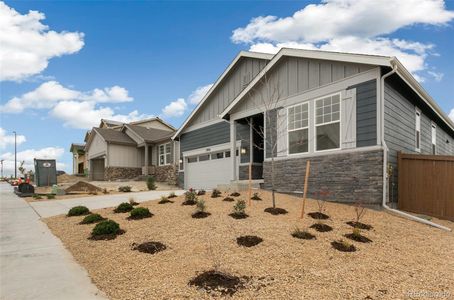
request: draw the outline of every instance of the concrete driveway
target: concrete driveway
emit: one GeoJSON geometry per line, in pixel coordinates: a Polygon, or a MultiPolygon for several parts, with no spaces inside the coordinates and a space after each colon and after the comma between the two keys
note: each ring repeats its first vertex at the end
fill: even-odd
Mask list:
{"type": "MultiPolygon", "coordinates": [[[[67,213],[69,209],[75,206],[82,205],[90,209],[96,209],[116,206],[123,202],[128,202],[129,198],[133,197],[136,202],[141,202],[158,199],[164,195],[169,195],[170,191],[148,191],[144,192],[135,192],[109,195],[93,196],[70,199],[30,202],[30,204],[40,216],[44,218],[67,213]]],[[[180,195],[184,193],[183,189],[174,191],[176,195],[180,195]]]]}
{"type": "Polygon", "coordinates": [[[106,299],[91,281],[85,270],[76,263],[70,253],[65,249],[60,240],[53,236],[45,224],[41,222],[39,217],[26,201],[16,196],[8,184],[0,183],[0,299],[106,299]]]}

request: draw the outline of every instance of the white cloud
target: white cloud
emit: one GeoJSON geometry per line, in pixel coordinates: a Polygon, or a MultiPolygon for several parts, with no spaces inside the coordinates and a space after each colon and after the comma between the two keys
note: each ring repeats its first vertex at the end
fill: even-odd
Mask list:
{"type": "MultiPolygon", "coordinates": [[[[15,137],[13,133],[9,135],[6,134],[6,130],[0,127],[0,149],[3,149],[10,145],[14,145],[15,141],[15,137]]],[[[26,140],[25,136],[23,135],[17,135],[16,138],[16,144],[19,145],[25,142],[26,140]]]]}
{"type": "MultiPolygon", "coordinates": [[[[34,163],[33,161],[35,158],[40,159],[60,159],[64,153],[64,149],[59,147],[48,147],[37,150],[31,149],[21,151],[17,153],[17,167],[20,167],[20,162],[24,161],[24,166],[27,171],[32,170],[34,171],[34,163]]],[[[0,158],[5,161],[3,162],[4,174],[7,175],[14,174],[14,152],[8,152],[1,155],[0,154],[0,158]]],[[[57,168],[61,169],[66,166],[62,163],[57,161],[57,168]]]]}
{"type": "Polygon", "coordinates": [[[199,87],[189,95],[188,100],[189,103],[194,104],[198,104],[203,98],[213,85],[214,84],[210,84],[203,86],[199,87]]]}
{"type": "Polygon", "coordinates": [[[140,114],[136,109],[128,114],[115,114],[114,110],[108,107],[104,107],[96,108],[96,102],[92,101],[61,101],[56,105],[54,106],[50,113],[54,117],[63,121],[64,122],[64,126],[81,129],[89,129],[93,127],[98,126],[101,119],[105,119],[114,120],[126,123],[152,117],[152,115],[140,114]]]}
{"type": "Polygon", "coordinates": [[[77,32],[58,32],[50,30],[48,26],[41,23],[45,18],[44,14],[37,11],[30,11],[26,14],[21,14],[1,1],[0,3],[0,45],[0,65],[2,66],[0,70],[0,80],[6,80],[19,81],[33,75],[38,74],[47,68],[50,59],[61,56],[78,52],[84,45],[84,34],[77,32]]]}
{"type": "Polygon", "coordinates": [[[183,115],[186,110],[187,106],[185,99],[181,98],[180,98],[176,100],[171,102],[171,103],[164,107],[162,111],[166,117],[179,117],[183,115]]]}
{"type": "MultiPolygon", "coordinates": [[[[436,55],[433,51],[434,45],[397,39],[392,39],[385,36],[401,28],[419,24],[440,26],[445,25],[454,18],[454,12],[446,10],[443,0],[403,0],[399,1],[367,0],[327,0],[319,4],[311,4],[296,12],[291,17],[279,18],[272,16],[257,17],[251,20],[247,26],[234,30],[231,38],[234,43],[246,43],[250,45],[250,51],[275,53],[282,47],[357,53],[396,56],[419,80],[423,79],[421,72],[427,69],[426,58],[430,55],[436,55]]],[[[437,80],[441,80],[442,74],[433,71],[424,73],[433,77],[437,80]]]]}
{"type": "Polygon", "coordinates": [[[59,101],[90,101],[102,103],[108,102],[112,103],[125,102],[129,102],[133,100],[128,94],[128,92],[125,88],[117,86],[109,87],[102,89],[97,88],[88,92],[83,92],[75,90],[62,86],[59,82],[53,81],[49,81],[42,84],[34,90],[26,93],[19,97],[15,97],[11,99],[4,105],[0,106],[0,111],[6,113],[19,113],[28,108],[39,109],[48,109],[54,107],[59,101]]]}
{"type": "Polygon", "coordinates": [[[452,109],[451,110],[449,114],[449,116],[454,123],[454,108],[452,109]]]}

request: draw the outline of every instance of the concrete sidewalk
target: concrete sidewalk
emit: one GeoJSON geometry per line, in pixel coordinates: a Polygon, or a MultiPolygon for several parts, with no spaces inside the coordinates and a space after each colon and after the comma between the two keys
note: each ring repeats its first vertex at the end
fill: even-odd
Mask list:
{"type": "Polygon", "coordinates": [[[55,299],[106,299],[103,295],[90,280],[86,271],[76,263],[71,255],[64,247],[58,238],[54,236],[28,203],[14,194],[12,189],[8,184],[0,183],[0,299],[44,299],[48,300],[55,299]]]}
{"type": "MultiPolygon", "coordinates": [[[[128,202],[129,198],[133,197],[136,202],[141,202],[158,199],[163,195],[168,196],[171,191],[147,191],[145,192],[135,192],[109,195],[97,196],[83,197],[70,199],[30,202],[30,204],[40,216],[44,218],[67,213],[69,209],[75,206],[82,205],[90,209],[96,209],[116,206],[123,202],[128,202]]],[[[184,193],[183,189],[174,191],[176,195],[180,195],[184,193]]]]}

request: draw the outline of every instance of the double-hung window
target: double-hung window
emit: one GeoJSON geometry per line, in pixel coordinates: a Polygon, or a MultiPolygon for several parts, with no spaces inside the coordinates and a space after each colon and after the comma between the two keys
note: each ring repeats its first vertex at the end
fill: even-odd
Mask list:
{"type": "Polygon", "coordinates": [[[171,144],[169,143],[165,143],[167,144],[163,144],[159,145],[159,165],[167,165],[171,163],[171,144]]]}
{"type": "Polygon", "coordinates": [[[316,100],[315,105],[315,129],[316,147],[316,151],[319,151],[333,149],[340,149],[340,94],[336,94],[325,98],[316,100]]]}
{"type": "Polygon", "coordinates": [[[436,127],[435,123],[432,123],[431,126],[431,130],[432,146],[432,154],[435,155],[436,155],[436,127]]]}
{"type": "Polygon", "coordinates": [[[415,128],[415,147],[417,152],[420,152],[421,138],[421,133],[420,129],[421,121],[421,111],[418,109],[416,109],[415,114],[416,121],[415,128]]]}
{"type": "Polygon", "coordinates": [[[288,108],[288,154],[303,153],[308,152],[309,146],[309,107],[308,103],[305,103],[294,106],[288,108]]]}

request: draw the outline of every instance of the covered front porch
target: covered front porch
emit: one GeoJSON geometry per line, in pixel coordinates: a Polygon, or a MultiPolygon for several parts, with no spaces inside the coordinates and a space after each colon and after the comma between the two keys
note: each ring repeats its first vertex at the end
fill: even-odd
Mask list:
{"type": "Polygon", "coordinates": [[[154,176],[157,182],[172,182],[176,181],[176,168],[173,162],[173,153],[172,149],[173,143],[171,142],[161,144],[156,144],[146,143],[139,147],[139,152],[142,157],[142,163],[141,170],[143,176],[154,176]]]}

